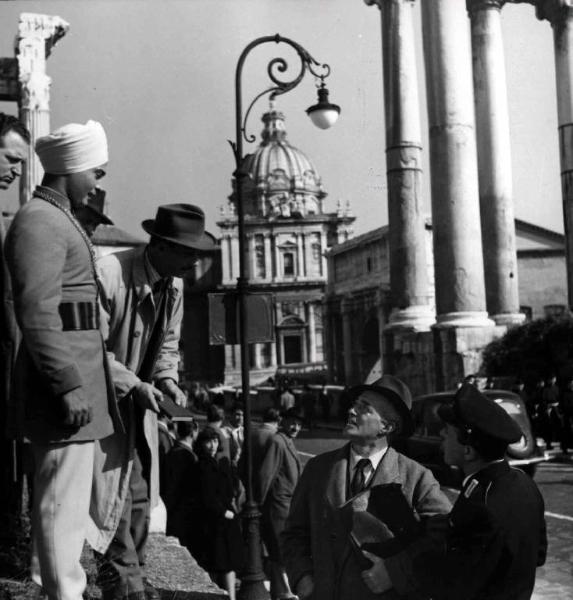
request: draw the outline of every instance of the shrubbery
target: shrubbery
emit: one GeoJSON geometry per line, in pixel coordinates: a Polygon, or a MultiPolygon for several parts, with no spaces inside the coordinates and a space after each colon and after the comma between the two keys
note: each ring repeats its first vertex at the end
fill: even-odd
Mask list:
{"type": "Polygon", "coordinates": [[[489,377],[502,376],[511,376],[523,380],[526,384],[533,384],[540,379],[544,379],[553,374],[561,379],[573,376],[573,320],[568,318],[557,319],[549,318],[529,322],[521,326],[510,329],[504,336],[490,343],[484,350],[482,368],[484,375],[489,377]]]}

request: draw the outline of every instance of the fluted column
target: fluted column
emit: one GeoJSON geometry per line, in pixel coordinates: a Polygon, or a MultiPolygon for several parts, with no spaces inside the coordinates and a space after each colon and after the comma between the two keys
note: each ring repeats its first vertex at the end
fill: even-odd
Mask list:
{"type": "Polygon", "coordinates": [[[273,236],[274,243],[272,244],[273,260],[273,270],[274,268],[272,280],[274,281],[281,278],[281,274],[279,260],[279,250],[277,244],[277,240],[276,236],[273,236]]]}
{"type": "Polygon", "coordinates": [[[421,187],[421,134],[413,20],[414,0],[365,0],[366,4],[377,4],[381,11],[383,56],[384,93],[388,195],[390,268],[390,280],[393,310],[387,329],[403,328],[417,330],[428,330],[435,320],[432,308],[428,305],[429,291],[427,274],[425,245],[419,242],[424,239],[424,220],[421,187]]]}
{"type": "Polygon", "coordinates": [[[69,24],[59,17],[32,13],[21,13],[16,42],[16,56],[18,64],[18,76],[20,88],[19,110],[20,119],[29,131],[31,136],[31,142],[20,182],[20,203],[23,204],[29,201],[35,186],[41,182],[43,171],[34,149],[36,139],[50,132],[50,110],[49,106],[51,78],[46,75],[46,61],[56,43],[65,35],[69,28],[69,24]]]}
{"type": "Polygon", "coordinates": [[[432,216],[434,239],[435,285],[437,316],[437,327],[478,327],[495,325],[487,316],[486,308],[479,204],[476,143],[474,123],[474,110],[470,40],[467,15],[464,3],[459,0],[423,0],[422,5],[422,17],[430,141],[432,216]]]}
{"type": "Polygon", "coordinates": [[[573,311],[573,4],[572,0],[537,0],[536,7],[538,19],[548,19],[553,29],[557,98],[561,178],[565,236],[566,240],[566,260],[568,295],[569,308],[573,311]]]}
{"type": "Polygon", "coordinates": [[[228,235],[224,234],[221,237],[221,260],[222,282],[225,283],[230,282],[229,263],[230,254],[228,240],[228,235]]]}
{"type": "Polygon", "coordinates": [[[506,0],[467,0],[467,7],[471,21],[471,33],[473,64],[480,206],[486,298],[486,304],[490,316],[499,325],[521,324],[525,316],[519,310],[518,278],[513,201],[510,137],[502,31],[500,9],[506,0]]]}
{"type": "Polygon", "coordinates": [[[320,233],[321,256],[320,271],[320,275],[323,277],[327,277],[328,267],[326,253],[327,248],[326,243],[326,234],[323,230],[320,233]]]}
{"type": "Polygon", "coordinates": [[[272,278],[272,266],[271,243],[270,234],[266,233],[264,235],[264,246],[265,268],[265,279],[269,282],[272,278]]]}
{"type": "Polygon", "coordinates": [[[231,262],[231,277],[233,281],[239,277],[239,240],[235,231],[230,238],[231,262]]]}

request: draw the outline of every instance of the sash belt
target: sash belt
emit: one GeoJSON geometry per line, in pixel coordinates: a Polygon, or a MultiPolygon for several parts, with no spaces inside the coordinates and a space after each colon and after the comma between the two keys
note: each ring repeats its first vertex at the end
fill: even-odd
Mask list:
{"type": "Polygon", "coordinates": [[[75,331],[99,329],[99,315],[98,304],[91,302],[65,302],[59,304],[59,311],[64,331],[75,331]]]}

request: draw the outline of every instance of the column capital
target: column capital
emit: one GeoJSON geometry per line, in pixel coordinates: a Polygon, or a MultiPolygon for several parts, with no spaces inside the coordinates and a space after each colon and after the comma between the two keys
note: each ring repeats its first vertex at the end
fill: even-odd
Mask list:
{"type": "Polygon", "coordinates": [[[364,0],[364,3],[369,6],[377,5],[379,9],[382,9],[382,5],[390,3],[399,4],[414,4],[417,0],[364,0]]]}
{"type": "Polygon", "coordinates": [[[551,24],[553,26],[562,22],[569,18],[573,17],[573,0],[534,0],[534,4],[536,9],[536,15],[539,20],[548,20],[551,24]]]}
{"type": "Polygon", "coordinates": [[[23,40],[32,38],[44,40],[45,44],[45,58],[49,57],[52,49],[62,37],[64,37],[70,26],[65,20],[58,16],[32,13],[21,13],[18,28],[18,34],[16,42],[18,48],[23,40]]]}
{"type": "Polygon", "coordinates": [[[483,10],[491,9],[495,9],[500,10],[507,0],[466,0],[466,7],[470,17],[477,12],[483,10]]]}

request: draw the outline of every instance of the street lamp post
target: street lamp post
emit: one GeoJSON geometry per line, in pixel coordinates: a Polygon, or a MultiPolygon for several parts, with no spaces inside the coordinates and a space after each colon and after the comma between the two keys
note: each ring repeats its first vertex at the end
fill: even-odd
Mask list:
{"type": "Polygon", "coordinates": [[[236,288],[238,304],[242,394],[245,407],[244,438],[244,449],[246,468],[246,502],[243,513],[246,535],[247,552],[245,569],[242,576],[239,596],[240,600],[265,600],[270,596],[263,585],[264,577],[261,561],[261,550],[258,506],[253,497],[252,476],[251,411],[249,375],[249,363],[247,301],[249,283],[246,262],[246,254],[244,225],[243,188],[245,178],[249,176],[244,168],[243,139],[249,143],[255,141],[255,136],[246,134],[246,124],[250,111],[257,100],[267,94],[272,99],[293,89],[301,82],[307,70],[321,82],[318,88],[318,102],[306,111],[315,125],[323,129],[330,127],[337,119],[341,108],[328,102],[328,91],[323,80],[330,75],[330,67],[317,61],[298,43],[277,34],[258,38],[248,44],[242,52],[237,63],[235,79],[236,142],[230,141],[236,161],[235,182],[239,245],[239,275],[236,288]],[[295,50],[300,60],[300,69],[296,77],[288,81],[283,81],[277,77],[279,73],[284,73],[288,67],[287,61],[281,57],[274,58],[267,64],[267,73],[272,83],[270,87],[259,93],[250,104],[243,119],[242,104],[242,71],[245,60],[252,49],[262,44],[271,43],[286,43],[295,50]]]}

